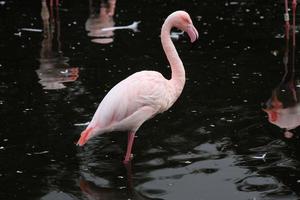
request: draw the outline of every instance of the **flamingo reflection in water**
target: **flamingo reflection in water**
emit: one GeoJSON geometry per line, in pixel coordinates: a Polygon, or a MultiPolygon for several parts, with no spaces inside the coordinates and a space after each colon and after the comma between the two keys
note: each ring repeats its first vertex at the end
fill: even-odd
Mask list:
{"type": "Polygon", "coordinates": [[[114,31],[116,30],[120,30],[124,29],[131,30],[134,32],[139,32],[138,27],[140,21],[135,21],[132,23],[128,25],[115,26],[115,23],[113,18],[115,11],[116,4],[116,0],[101,1],[100,6],[99,8],[99,0],[90,0],[89,3],[89,8],[90,14],[88,20],[86,21],[85,28],[87,32],[88,30],[88,36],[92,38],[91,41],[95,43],[102,44],[109,44],[113,42],[114,40],[114,31]]]}
{"type": "Polygon", "coordinates": [[[66,87],[63,83],[75,81],[78,78],[79,70],[77,67],[70,67],[68,63],[69,59],[68,57],[63,56],[61,45],[60,30],[60,21],[59,14],[57,6],[55,16],[53,13],[53,7],[51,4],[52,1],[50,1],[50,13],[49,11],[46,0],[42,0],[41,16],[43,24],[43,39],[41,44],[40,57],[39,61],[40,63],[39,69],[35,70],[37,74],[40,79],[39,83],[47,90],[56,89],[61,89],[66,87]]]}
{"type": "Polygon", "coordinates": [[[85,28],[88,32],[88,36],[93,38],[90,40],[95,43],[103,44],[107,44],[113,42],[113,39],[114,33],[112,30],[108,31],[102,31],[103,28],[114,27],[115,23],[113,17],[115,13],[115,10],[116,0],[101,1],[93,0],[89,0],[89,13],[90,11],[89,17],[86,22],[85,24],[85,28]]]}
{"type": "Polygon", "coordinates": [[[112,188],[101,186],[97,184],[92,180],[88,180],[83,177],[81,177],[79,181],[79,185],[81,190],[88,199],[93,200],[112,200],[110,199],[127,200],[129,199],[134,200],[145,200],[149,199],[145,197],[135,190],[133,186],[132,175],[132,170],[130,162],[126,167],[127,175],[127,183],[126,187],[122,188],[112,188]]]}
{"type": "Polygon", "coordinates": [[[269,122],[283,129],[284,131],[284,136],[287,138],[292,138],[293,136],[292,130],[296,128],[300,125],[300,79],[295,76],[295,50],[296,46],[295,29],[295,14],[293,20],[292,43],[292,55],[289,55],[289,46],[290,42],[289,37],[289,24],[287,23],[285,27],[286,35],[286,42],[284,55],[283,60],[285,71],[284,75],[281,81],[277,87],[272,91],[272,95],[270,99],[266,103],[266,109],[262,109],[268,114],[268,118],[269,122]]]}

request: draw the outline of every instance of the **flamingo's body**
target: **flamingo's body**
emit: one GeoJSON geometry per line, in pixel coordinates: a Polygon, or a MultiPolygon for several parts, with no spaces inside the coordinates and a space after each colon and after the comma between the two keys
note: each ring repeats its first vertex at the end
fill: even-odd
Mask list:
{"type": "Polygon", "coordinates": [[[95,136],[106,132],[117,131],[129,131],[128,136],[128,142],[127,151],[124,162],[127,163],[130,159],[132,146],[135,133],[142,124],[147,120],[151,118],[155,115],[163,112],[170,108],[180,95],[185,83],[185,72],[184,67],[170,38],[170,32],[172,27],[176,27],[187,32],[193,42],[197,39],[198,33],[193,24],[188,14],[183,11],[176,11],[169,16],[165,21],[162,27],[161,34],[161,39],[163,48],[170,63],[172,71],[172,78],[169,80],[165,79],[159,72],[153,71],[143,71],[135,73],[119,83],[111,89],[101,102],[91,122],[86,129],[82,133],[80,138],[77,144],[81,146],[85,144],[89,139],[95,136]]]}

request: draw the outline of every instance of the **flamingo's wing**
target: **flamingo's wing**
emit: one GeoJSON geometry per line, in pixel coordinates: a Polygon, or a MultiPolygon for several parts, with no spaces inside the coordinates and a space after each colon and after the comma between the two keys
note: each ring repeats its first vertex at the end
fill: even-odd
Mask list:
{"type": "Polygon", "coordinates": [[[91,126],[97,126],[105,128],[112,125],[122,122],[123,126],[118,126],[120,130],[120,128],[125,129],[129,126],[134,126],[134,122],[137,125],[152,117],[156,113],[160,112],[161,108],[167,104],[165,97],[167,93],[166,88],[167,80],[159,73],[151,71],[144,71],[136,73],[124,80],[119,83],[109,91],[100,104],[91,122],[91,126]],[[126,119],[127,121],[127,124],[122,121],[126,119]],[[126,118],[131,117],[130,120],[126,118]],[[141,110],[141,112],[137,111],[141,110]]]}

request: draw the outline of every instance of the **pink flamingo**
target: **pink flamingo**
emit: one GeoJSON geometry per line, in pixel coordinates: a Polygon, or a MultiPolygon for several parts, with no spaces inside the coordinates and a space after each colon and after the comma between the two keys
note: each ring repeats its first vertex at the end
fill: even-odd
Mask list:
{"type": "Polygon", "coordinates": [[[181,11],[176,11],[168,16],[163,25],[161,31],[161,41],[163,48],[171,67],[172,72],[172,76],[170,80],[165,79],[161,73],[154,71],[142,71],[135,73],[117,84],[111,89],[101,102],[90,123],[86,129],[81,134],[81,136],[77,143],[77,145],[81,146],[94,136],[102,134],[106,132],[119,131],[128,131],[128,140],[126,156],[123,162],[127,164],[131,157],[131,152],[135,134],[141,125],[147,120],[155,116],[156,114],[164,112],[170,108],[180,95],[185,84],[185,72],[183,64],[170,37],[170,32],[172,27],[175,27],[187,32],[192,42],[194,42],[198,37],[198,33],[188,13],[181,11]]]}
{"type": "MultiPolygon", "coordinates": [[[[292,57],[291,55],[292,62],[289,63],[289,34],[286,35],[286,41],[285,50],[284,54],[283,61],[285,72],[283,77],[280,83],[272,92],[271,98],[267,101],[266,105],[267,107],[263,110],[268,114],[268,118],[269,122],[285,130],[283,135],[287,138],[292,138],[294,134],[290,131],[296,128],[300,125],[300,99],[299,101],[300,94],[300,90],[296,86],[299,81],[298,77],[295,81],[295,51],[296,45],[295,29],[293,29],[292,36],[292,57]]],[[[289,26],[285,26],[286,33],[289,33],[289,26]]],[[[293,20],[293,25],[295,28],[295,20],[293,20]]]]}

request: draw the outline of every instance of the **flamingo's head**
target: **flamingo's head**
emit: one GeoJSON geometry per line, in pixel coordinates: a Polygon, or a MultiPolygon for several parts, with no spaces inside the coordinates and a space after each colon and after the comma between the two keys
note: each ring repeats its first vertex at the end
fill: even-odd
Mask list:
{"type": "Polygon", "coordinates": [[[90,127],[89,127],[82,132],[80,137],[77,143],[78,146],[83,146],[92,136],[93,138],[94,128],[90,127]]]}
{"type": "Polygon", "coordinates": [[[193,42],[197,39],[199,35],[197,30],[194,26],[192,21],[188,13],[184,11],[175,11],[177,12],[173,12],[168,18],[170,20],[174,27],[175,27],[185,32],[189,35],[191,42],[193,42]]]}

